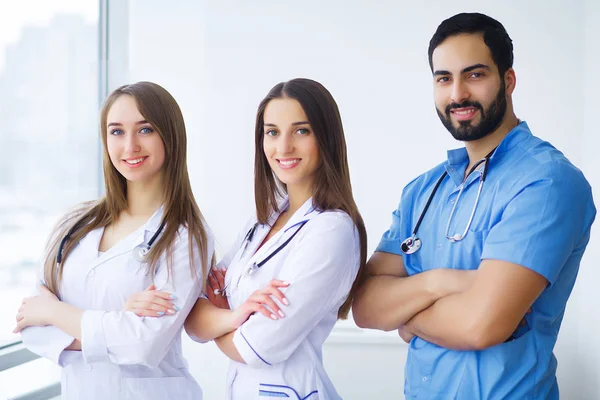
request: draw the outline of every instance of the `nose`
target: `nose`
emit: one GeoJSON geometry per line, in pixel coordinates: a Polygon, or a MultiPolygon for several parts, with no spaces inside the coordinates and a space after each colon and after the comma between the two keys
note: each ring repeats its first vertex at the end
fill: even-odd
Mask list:
{"type": "Polygon", "coordinates": [[[291,134],[283,134],[279,136],[277,143],[277,150],[279,154],[288,154],[292,152],[294,147],[293,140],[293,138],[291,134]]]}
{"type": "Polygon", "coordinates": [[[455,79],[453,83],[451,97],[452,102],[459,104],[466,100],[470,99],[470,94],[465,83],[464,83],[462,79],[455,79]]]}
{"type": "Polygon", "coordinates": [[[133,133],[130,133],[125,135],[125,140],[124,149],[126,154],[131,154],[139,152],[141,149],[141,147],[139,143],[139,139],[137,134],[133,133]]]}

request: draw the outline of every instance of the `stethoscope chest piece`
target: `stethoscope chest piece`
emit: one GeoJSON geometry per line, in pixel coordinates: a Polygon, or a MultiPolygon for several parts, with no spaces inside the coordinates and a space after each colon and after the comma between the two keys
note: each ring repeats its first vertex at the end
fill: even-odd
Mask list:
{"type": "Polygon", "coordinates": [[[406,254],[412,254],[419,250],[421,246],[421,241],[418,237],[413,236],[406,239],[402,242],[400,247],[401,247],[402,252],[406,254]]]}
{"type": "Polygon", "coordinates": [[[252,263],[248,268],[247,270],[247,274],[250,276],[254,274],[258,268],[258,267],[256,263],[252,263]]]}
{"type": "Polygon", "coordinates": [[[146,257],[149,252],[148,246],[146,244],[137,245],[133,252],[133,257],[139,262],[143,263],[146,261],[146,257]]]}

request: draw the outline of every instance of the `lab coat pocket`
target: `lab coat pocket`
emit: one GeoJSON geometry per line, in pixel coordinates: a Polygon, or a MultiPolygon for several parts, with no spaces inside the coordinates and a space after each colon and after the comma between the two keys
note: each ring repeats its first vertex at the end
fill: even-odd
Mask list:
{"type": "Polygon", "coordinates": [[[160,378],[126,378],[122,379],[122,399],[132,400],[145,399],[167,399],[179,400],[186,399],[193,400],[193,392],[192,388],[188,388],[188,379],[185,377],[162,377],[160,378]]]}
{"type": "Polygon", "coordinates": [[[319,400],[319,395],[318,390],[314,390],[307,393],[299,393],[293,388],[289,386],[282,385],[270,384],[261,383],[259,386],[258,399],[283,398],[287,398],[295,400],[319,400]]]}

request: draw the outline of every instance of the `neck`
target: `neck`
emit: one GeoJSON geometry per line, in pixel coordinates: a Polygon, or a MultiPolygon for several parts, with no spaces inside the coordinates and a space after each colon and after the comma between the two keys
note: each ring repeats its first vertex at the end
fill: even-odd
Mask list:
{"type": "Polygon", "coordinates": [[[494,132],[478,140],[465,142],[465,146],[469,157],[469,167],[487,156],[493,149],[497,147],[513,128],[517,126],[519,122],[514,113],[512,113],[506,117],[502,123],[494,132]]]}
{"type": "Polygon", "coordinates": [[[288,210],[291,216],[312,196],[312,181],[308,185],[288,185],[287,190],[289,201],[289,208],[288,210]]]}
{"type": "Polygon", "coordinates": [[[162,176],[158,176],[148,181],[138,182],[127,181],[127,197],[128,207],[126,212],[132,216],[149,217],[155,213],[161,206],[164,202],[165,196],[162,176]]]}

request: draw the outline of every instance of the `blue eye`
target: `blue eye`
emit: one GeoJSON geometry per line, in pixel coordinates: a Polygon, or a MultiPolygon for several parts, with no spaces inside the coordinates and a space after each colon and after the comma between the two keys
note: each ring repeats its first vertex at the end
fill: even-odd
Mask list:
{"type": "Polygon", "coordinates": [[[277,135],[277,131],[275,130],[269,130],[265,132],[265,135],[270,136],[275,136],[277,135]]]}
{"type": "Polygon", "coordinates": [[[140,130],[140,133],[147,134],[149,134],[155,131],[150,127],[145,127],[140,130]]]}
{"type": "Polygon", "coordinates": [[[119,136],[117,135],[122,135],[123,133],[123,131],[119,129],[114,129],[110,131],[110,134],[112,135],[119,136]]]}
{"type": "Polygon", "coordinates": [[[302,129],[298,129],[296,132],[301,135],[305,135],[311,132],[309,130],[305,128],[300,128],[302,129]]]}

